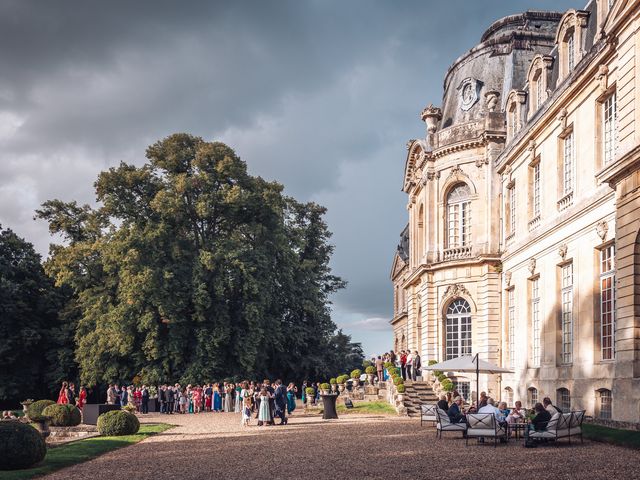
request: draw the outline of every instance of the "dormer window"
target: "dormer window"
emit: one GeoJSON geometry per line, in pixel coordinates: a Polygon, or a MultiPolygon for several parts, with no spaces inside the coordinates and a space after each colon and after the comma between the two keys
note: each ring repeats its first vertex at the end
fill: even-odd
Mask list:
{"type": "Polygon", "coordinates": [[[575,68],[581,59],[582,55],[582,46],[586,28],[588,24],[589,12],[572,9],[566,12],[561,21],[556,36],[556,43],[558,46],[559,62],[559,80],[561,81],[569,75],[575,68]]]}
{"type": "Polygon", "coordinates": [[[526,95],[525,91],[520,91],[512,90],[507,97],[506,105],[507,141],[512,140],[519,132],[521,125],[521,120],[523,116],[522,105],[525,103],[526,95]]]}

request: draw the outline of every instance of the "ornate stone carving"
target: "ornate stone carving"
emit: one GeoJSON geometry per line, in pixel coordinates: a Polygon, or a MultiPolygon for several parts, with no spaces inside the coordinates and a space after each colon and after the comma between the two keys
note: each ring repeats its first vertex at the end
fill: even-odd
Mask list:
{"type": "Polygon", "coordinates": [[[512,273],[511,271],[507,271],[504,275],[505,281],[506,286],[510,286],[512,277],[512,273]]]}
{"type": "Polygon", "coordinates": [[[563,108],[559,114],[558,119],[561,125],[561,129],[564,130],[567,128],[568,116],[568,112],[566,108],[563,108]]]}
{"type": "Polygon", "coordinates": [[[489,163],[489,158],[485,156],[477,158],[475,163],[476,167],[480,168],[484,165],[488,165],[489,163]]]}
{"type": "Polygon", "coordinates": [[[597,226],[596,224],[596,229],[597,233],[603,242],[605,241],[607,236],[608,230],[608,224],[605,220],[598,222],[597,226]]]}
{"type": "Polygon", "coordinates": [[[536,156],[536,149],[537,145],[535,141],[533,139],[529,141],[529,143],[527,149],[529,152],[530,161],[534,160],[536,156]]]}
{"type": "Polygon", "coordinates": [[[417,139],[410,139],[406,144],[407,151],[408,150],[410,150],[416,140],[417,139]]]}
{"type": "Polygon", "coordinates": [[[427,174],[426,176],[429,181],[433,181],[435,179],[439,179],[440,177],[440,171],[434,171],[430,172],[427,172],[427,174]]]}
{"type": "Polygon", "coordinates": [[[465,295],[470,296],[469,292],[464,285],[460,284],[454,284],[448,286],[445,291],[443,296],[443,300],[452,297],[457,297],[465,295]]]}
{"type": "Polygon", "coordinates": [[[563,260],[565,259],[568,251],[568,248],[566,244],[561,244],[558,249],[558,253],[559,255],[562,259],[563,260]]]}
{"type": "Polygon", "coordinates": [[[597,73],[596,78],[599,84],[600,93],[604,93],[608,88],[608,79],[609,69],[607,65],[600,65],[597,73]]]}
{"type": "Polygon", "coordinates": [[[457,89],[460,93],[460,108],[464,111],[468,111],[478,101],[478,97],[482,84],[479,80],[469,77],[462,80],[457,89]]]}
{"type": "Polygon", "coordinates": [[[487,110],[490,112],[493,112],[497,109],[499,97],[501,93],[495,90],[489,90],[489,91],[485,93],[486,105],[487,110]]]}
{"type": "Polygon", "coordinates": [[[452,178],[459,179],[466,176],[463,171],[459,165],[455,165],[451,170],[448,175],[447,180],[448,180],[452,178]]]}
{"type": "Polygon", "coordinates": [[[529,261],[527,267],[531,275],[532,275],[535,273],[536,265],[536,259],[532,257],[529,261]]]}
{"type": "Polygon", "coordinates": [[[427,132],[432,135],[437,129],[438,123],[442,117],[442,113],[441,109],[431,104],[425,107],[421,113],[421,118],[425,123],[427,127],[427,132]]]}

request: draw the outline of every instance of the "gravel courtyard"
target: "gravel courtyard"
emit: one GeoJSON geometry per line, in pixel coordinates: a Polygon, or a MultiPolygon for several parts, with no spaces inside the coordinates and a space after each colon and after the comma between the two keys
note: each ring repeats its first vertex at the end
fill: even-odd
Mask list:
{"type": "Polygon", "coordinates": [[[111,479],[133,478],[137,480],[233,478],[252,479],[332,479],[337,478],[362,479],[469,478],[506,479],[612,479],[640,479],[640,455],[633,450],[585,441],[584,445],[561,443],[559,447],[546,446],[535,449],[524,449],[520,441],[512,441],[507,445],[466,445],[457,433],[436,441],[433,427],[420,427],[419,420],[384,416],[344,415],[339,419],[326,422],[318,417],[296,412],[285,426],[241,428],[238,414],[211,414],[162,416],[155,414],[145,417],[144,422],[163,422],[175,424],[175,428],[132,446],[109,453],[91,461],[59,471],[44,478],[65,480],[80,479],[111,479]]]}

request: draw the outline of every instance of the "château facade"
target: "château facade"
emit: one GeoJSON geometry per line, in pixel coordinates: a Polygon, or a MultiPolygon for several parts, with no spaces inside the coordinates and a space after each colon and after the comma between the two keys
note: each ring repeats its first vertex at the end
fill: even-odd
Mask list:
{"type": "MultiPolygon", "coordinates": [[[[456,60],[445,75],[442,107],[428,106],[421,114],[427,130],[425,138],[409,141],[402,190],[408,194],[408,223],[395,256],[391,274],[394,289],[393,348],[419,350],[423,359],[441,361],[467,354],[479,354],[481,358],[513,370],[513,374],[481,376],[480,387],[495,397],[530,405],[548,395],[561,408],[584,409],[596,418],[640,422],[640,135],[640,96],[636,95],[640,74],[640,0],[593,0],[583,9],[562,13],[531,11],[503,18],[489,27],[478,45],[456,60]]],[[[476,388],[472,377],[449,372],[460,391],[467,396],[476,388]]]]}

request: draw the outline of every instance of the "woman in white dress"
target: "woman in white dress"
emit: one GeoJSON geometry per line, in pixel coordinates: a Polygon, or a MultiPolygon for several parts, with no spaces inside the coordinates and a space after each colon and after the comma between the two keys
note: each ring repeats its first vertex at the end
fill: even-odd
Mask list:
{"type": "Polygon", "coordinates": [[[224,412],[232,412],[232,384],[226,384],[225,390],[224,407],[224,412]]]}
{"type": "Polygon", "coordinates": [[[259,394],[260,404],[258,418],[258,425],[262,426],[270,424],[272,420],[271,416],[270,403],[269,401],[271,396],[267,389],[263,387],[259,394]]]}

